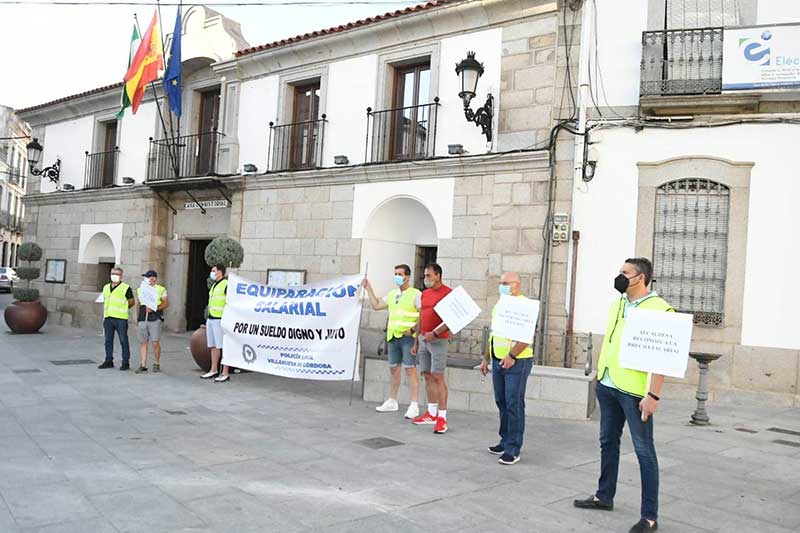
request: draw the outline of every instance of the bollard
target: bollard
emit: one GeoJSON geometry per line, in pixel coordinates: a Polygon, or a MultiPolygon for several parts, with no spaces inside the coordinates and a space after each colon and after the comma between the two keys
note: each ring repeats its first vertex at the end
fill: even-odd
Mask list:
{"type": "Polygon", "coordinates": [[[698,390],[697,388],[696,398],[698,402],[696,410],[691,416],[690,424],[698,425],[710,425],[710,419],[705,408],[705,404],[708,398],[707,377],[710,362],[719,358],[722,354],[715,354],[695,352],[690,352],[689,356],[698,361],[699,371],[698,390]]]}

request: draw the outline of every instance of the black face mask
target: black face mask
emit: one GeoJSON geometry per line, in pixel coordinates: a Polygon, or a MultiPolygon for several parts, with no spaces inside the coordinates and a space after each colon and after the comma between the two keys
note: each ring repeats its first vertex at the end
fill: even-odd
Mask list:
{"type": "Polygon", "coordinates": [[[627,290],[629,286],[630,280],[624,274],[620,273],[614,280],[614,288],[623,295],[627,290]]]}

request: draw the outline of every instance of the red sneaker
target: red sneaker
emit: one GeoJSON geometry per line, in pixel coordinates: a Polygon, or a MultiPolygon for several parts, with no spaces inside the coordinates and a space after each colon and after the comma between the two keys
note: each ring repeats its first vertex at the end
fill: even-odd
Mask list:
{"type": "Polygon", "coordinates": [[[443,434],[447,432],[448,428],[447,422],[445,418],[438,417],[434,429],[434,433],[439,434],[443,434]]]}
{"type": "Polygon", "coordinates": [[[434,425],[437,421],[437,417],[432,416],[427,410],[424,414],[413,419],[412,423],[418,425],[434,425]]]}

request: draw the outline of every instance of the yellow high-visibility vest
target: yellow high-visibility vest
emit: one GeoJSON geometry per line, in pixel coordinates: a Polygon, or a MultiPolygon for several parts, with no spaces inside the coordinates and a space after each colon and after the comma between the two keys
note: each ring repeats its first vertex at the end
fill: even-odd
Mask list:
{"type": "Polygon", "coordinates": [[[389,313],[386,336],[387,341],[402,337],[404,332],[412,328],[416,325],[419,315],[419,311],[416,306],[416,300],[420,293],[418,289],[411,287],[402,292],[397,288],[391,291],[387,296],[387,302],[389,313]]]}
{"type": "Polygon", "coordinates": [[[104,318],[109,317],[128,320],[128,300],[126,296],[128,290],[131,286],[121,281],[118,286],[112,291],[110,282],[103,287],[104,314],[104,318]]]}
{"type": "MultiPolygon", "coordinates": [[[[616,302],[612,304],[609,312],[607,326],[598,363],[598,370],[597,379],[601,381],[607,371],[614,385],[621,391],[643,398],[647,392],[647,372],[623,368],[619,364],[619,355],[622,336],[625,324],[624,310],[626,305],[623,297],[616,302]]],[[[668,312],[676,312],[664,299],[657,295],[653,295],[641,301],[635,308],[668,312]]]]}
{"type": "Polygon", "coordinates": [[[214,285],[213,285],[209,292],[208,314],[210,318],[221,318],[226,304],[226,290],[228,283],[227,277],[222,279],[214,285]]]}

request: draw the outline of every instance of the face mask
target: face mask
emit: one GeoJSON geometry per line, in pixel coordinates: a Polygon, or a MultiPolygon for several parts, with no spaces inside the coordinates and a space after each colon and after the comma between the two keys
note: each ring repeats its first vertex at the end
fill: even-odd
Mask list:
{"type": "Polygon", "coordinates": [[[216,280],[216,272],[212,271],[209,275],[209,278],[214,281],[216,280]]]}
{"type": "Polygon", "coordinates": [[[424,279],[423,283],[426,288],[430,288],[434,286],[435,282],[426,278],[427,279],[424,279]]]}
{"type": "Polygon", "coordinates": [[[623,295],[627,290],[629,286],[630,280],[624,274],[620,273],[614,280],[614,288],[623,295]]]}
{"type": "Polygon", "coordinates": [[[112,275],[111,273],[110,278],[113,283],[118,283],[120,280],[121,279],[119,275],[113,274],[112,275]]]}
{"type": "Polygon", "coordinates": [[[397,287],[402,286],[404,282],[404,276],[399,275],[395,275],[394,278],[394,282],[397,287]]]}
{"type": "Polygon", "coordinates": [[[498,288],[500,296],[501,295],[510,295],[512,294],[510,285],[504,285],[500,284],[498,288]]]}

